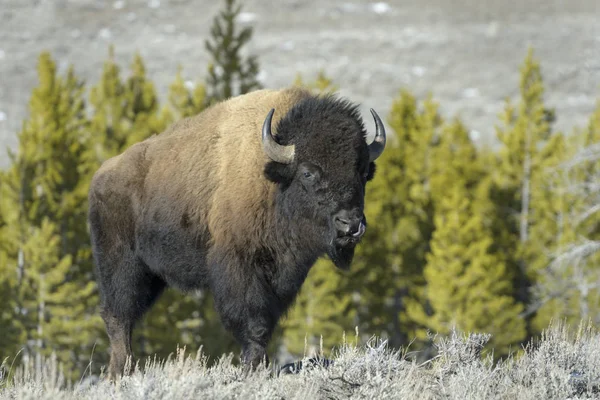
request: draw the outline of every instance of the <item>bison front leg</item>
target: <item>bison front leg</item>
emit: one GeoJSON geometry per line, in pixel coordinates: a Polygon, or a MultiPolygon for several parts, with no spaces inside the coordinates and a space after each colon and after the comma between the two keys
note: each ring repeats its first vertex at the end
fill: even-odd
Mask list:
{"type": "MultiPolygon", "coordinates": [[[[261,362],[270,363],[266,350],[278,319],[278,308],[275,297],[269,289],[268,283],[261,281],[260,277],[255,275],[244,277],[247,279],[233,279],[224,274],[213,278],[213,290],[216,308],[224,326],[235,338],[242,348],[241,361],[249,367],[256,368],[261,362]]],[[[247,268],[244,273],[248,273],[247,268]]],[[[243,275],[237,275],[238,278],[243,275]]]]}
{"type": "Polygon", "coordinates": [[[236,305],[234,310],[233,304],[228,304],[229,313],[225,312],[221,314],[224,325],[234,336],[241,346],[241,361],[248,367],[254,369],[262,363],[269,364],[269,359],[266,350],[274,329],[276,321],[273,318],[268,308],[260,307],[252,307],[252,304],[240,302],[236,305]]]}
{"type": "Polygon", "coordinates": [[[245,334],[238,339],[240,342],[242,347],[241,360],[244,364],[254,369],[262,362],[269,364],[269,358],[266,349],[273,330],[272,324],[268,323],[265,318],[262,318],[258,315],[248,317],[246,323],[245,334]]]}

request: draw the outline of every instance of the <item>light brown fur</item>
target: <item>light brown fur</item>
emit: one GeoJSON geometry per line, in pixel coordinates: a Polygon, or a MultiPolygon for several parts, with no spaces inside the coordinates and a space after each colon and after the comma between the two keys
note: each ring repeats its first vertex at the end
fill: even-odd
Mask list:
{"type": "Polygon", "coordinates": [[[160,207],[164,203],[150,202],[145,210],[138,207],[141,197],[164,200],[172,210],[171,215],[176,218],[183,214],[188,215],[190,223],[198,227],[208,227],[212,241],[227,246],[246,246],[246,241],[259,237],[270,209],[266,204],[273,202],[275,185],[262,178],[264,166],[269,160],[262,149],[261,130],[265,117],[271,108],[276,108],[273,120],[273,135],[279,120],[296,102],[309,95],[308,91],[298,88],[280,90],[260,90],[219,103],[196,116],[179,121],[163,133],[132,146],[121,154],[106,161],[96,173],[92,187],[99,188],[98,183],[110,176],[112,188],[121,188],[130,193],[137,218],[141,217],[141,213],[152,212],[154,207],[160,207]],[[236,237],[236,232],[244,232],[243,236],[236,237]]]}

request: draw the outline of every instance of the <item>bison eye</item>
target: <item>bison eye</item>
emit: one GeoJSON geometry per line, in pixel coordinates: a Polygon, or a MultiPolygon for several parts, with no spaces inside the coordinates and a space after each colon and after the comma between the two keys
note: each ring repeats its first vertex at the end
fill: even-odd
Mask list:
{"type": "Polygon", "coordinates": [[[315,183],[318,179],[318,173],[316,172],[311,171],[307,170],[303,170],[305,171],[302,171],[302,180],[303,180],[305,184],[311,185],[315,183]]]}
{"type": "Polygon", "coordinates": [[[300,172],[300,177],[302,181],[306,184],[310,184],[311,185],[316,182],[320,180],[320,177],[321,173],[318,168],[319,167],[309,166],[302,166],[300,172]]]}

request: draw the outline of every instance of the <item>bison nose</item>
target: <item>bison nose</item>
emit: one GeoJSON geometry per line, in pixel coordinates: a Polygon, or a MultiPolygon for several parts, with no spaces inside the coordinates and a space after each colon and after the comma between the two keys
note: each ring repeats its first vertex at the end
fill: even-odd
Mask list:
{"type": "Polygon", "coordinates": [[[352,236],[356,238],[360,238],[364,235],[366,228],[363,216],[358,217],[352,216],[348,213],[343,211],[334,216],[334,220],[336,228],[341,235],[346,236],[352,236]]]}

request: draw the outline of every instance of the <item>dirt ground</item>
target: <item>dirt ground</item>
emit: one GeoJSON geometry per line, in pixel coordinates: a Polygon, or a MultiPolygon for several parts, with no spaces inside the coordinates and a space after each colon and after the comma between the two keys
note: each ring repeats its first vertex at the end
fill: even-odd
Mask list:
{"type": "MultiPolygon", "coordinates": [[[[254,26],[254,38],[248,50],[259,55],[261,70],[260,77],[265,86],[274,88],[290,84],[298,71],[310,78],[322,67],[341,88],[340,93],[362,103],[367,126],[374,127],[367,108],[373,107],[382,115],[386,115],[393,99],[401,88],[407,88],[421,97],[431,92],[440,103],[445,116],[460,115],[468,124],[475,139],[485,142],[493,139],[494,127],[505,98],[518,94],[518,69],[531,45],[540,59],[547,88],[546,100],[558,113],[557,129],[566,131],[585,124],[600,95],[600,1],[596,0],[425,0],[420,2],[404,0],[381,2],[343,0],[278,0],[246,0],[240,22],[254,26]]],[[[163,97],[180,63],[187,78],[193,81],[205,77],[208,57],[203,44],[208,35],[212,19],[222,6],[221,0],[0,0],[0,144],[15,148],[17,132],[26,113],[30,91],[37,83],[35,64],[40,51],[50,50],[62,72],[72,62],[78,74],[92,84],[98,80],[110,43],[115,43],[117,59],[126,69],[136,50],[144,57],[149,73],[163,97]]],[[[0,155],[0,168],[9,163],[3,151],[0,155]]]]}

